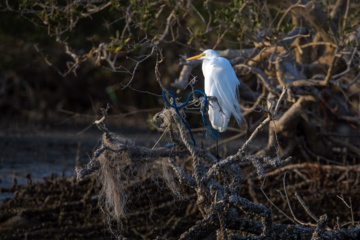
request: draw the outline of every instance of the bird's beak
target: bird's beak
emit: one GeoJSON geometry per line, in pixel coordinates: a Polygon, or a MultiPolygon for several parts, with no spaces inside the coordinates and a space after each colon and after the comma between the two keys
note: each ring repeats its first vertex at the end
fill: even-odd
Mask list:
{"type": "Polygon", "coordinates": [[[201,53],[201,54],[191,57],[185,60],[188,60],[186,61],[198,59],[206,55],[204,54],[206,53],[201,53]]]}

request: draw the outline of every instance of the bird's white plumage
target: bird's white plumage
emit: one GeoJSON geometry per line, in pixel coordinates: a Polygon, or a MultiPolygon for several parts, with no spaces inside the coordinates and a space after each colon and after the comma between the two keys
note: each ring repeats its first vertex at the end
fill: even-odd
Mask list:
{"type": "Polygon", "coordinates": [[[203,59],[202,69],[205,80],[205,92],[207,96],[212,96],[217,98],[217,102],[211,101],[208,112],[210,121],[213,127],[221,132],[226,130],[231,115],[233,115],[240,126],[242,120],[242,116],[238,99],[239,95],[238,90],[240,83],[229,61],[225,58],[220,57],[214,50],[205,50],[202,54],[188,60],[199,58],[203,59]]]}

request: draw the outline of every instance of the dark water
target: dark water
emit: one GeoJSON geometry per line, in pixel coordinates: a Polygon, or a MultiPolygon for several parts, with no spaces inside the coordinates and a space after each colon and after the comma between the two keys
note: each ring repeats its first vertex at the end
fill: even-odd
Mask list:
{"type": "Polygon", "coordinates": [[[92,150],[96,145],[101,134],[89,133],[77,136],[76,134],[69,132],[58,132],[55,133],[20,135],[0,136],[0,144],[1,148],[0,157],[0,188],[7,188],[12,186],[14,177],[16,178],[18,184],[23,184],[27,183],[26,175],[30,174],[33,182],[40,181],[43,177],[47,177],[52,173],[56,173],[60,175],[64,174],[67,176],[75,176],[74,171],[76,161],[85,162],[91,155],[92,150]]]}
{"type": "MultiPolygon", "coordinates": [[[[19,128],[15,131],[0,130],[0,189],[6,189],[12,187],[15,178],[18,185],[22,185],[28,182],[27,176],[30,176],[33,183],[41,182],[44,177],[50,177],[52,173],[69,177],[75,177],[75,168],[76,164],[85,165],[90,161],[93,152],[100,144],[102,133],[94,125],[91,129],[79,134],[83,128],[75,129],[55,130],[32,130],[19,128]]],[[[161,137],[162,133],[150,129],[144,126],[140,128],[108,127],[112,131],[118,133],[129,139],[139,145],[151,148],[157,143],[157,147],[166,145],[170,140],[166,134],[161,137]]],[[[199,143],[205,141],[204,146],[214,144],[214,141],[208,141],[204,140],[204,132],[195,132],[194,136],[199,143]]],[[[0,190],[0,199],[11,197],[10,194],[0,190]]],[[[239,147],[240,143],[237,139],[235,147],[239,147]]]]}
{"type": "MultiPolygon", "coordinates": [[[[52,173],[56,173],[60,175],[64,175],[68,177],[75,176],[75,168],[76,162],[82,165],[88,163],[92,156],[92,153],[100,143],[102,133],[96,129],[78,135],[76,131],[64,131],[23,134],[21,133],[11,134],[0,133],[0,188],[10,188],[13,184],[13,179],[16,178],[18,184],[26,184],[28,180],[26,177],[29,173],[33,182],[39,182],[45,177],[49,177],[52,173]]],[[[148,130],[137,131],[137,130],[126,129],[118,132],[123,133],[127,137],[142,145],[149,146],[157,141],[160,135],[148,130]]]]}

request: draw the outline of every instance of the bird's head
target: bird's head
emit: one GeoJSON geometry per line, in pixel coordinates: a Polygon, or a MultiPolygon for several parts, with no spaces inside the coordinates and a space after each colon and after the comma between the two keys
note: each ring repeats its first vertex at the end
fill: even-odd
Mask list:
{"type": "Polygon", "coordinates": [[[220,57],[219,56],[216,51],[212,50],[213,49],[210,49],[206,50],[202,53],[196,56],[191,57],[185,60],[189,61],[187,60],[203,59],[207,59],[216,57],[220,57]]]}

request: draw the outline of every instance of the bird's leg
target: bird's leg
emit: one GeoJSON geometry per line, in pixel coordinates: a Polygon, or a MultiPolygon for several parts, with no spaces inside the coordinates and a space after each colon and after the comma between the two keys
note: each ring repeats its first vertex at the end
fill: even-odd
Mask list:
{"type": "Polygon", "coordinates": [[[218,139],[216,139],[216,157],[218,157],[218,139]]]}
{"type": "Polygon", "coordinates": [[[218,153],[218,137],[216,140],[216,155],[215,156],[218,160],[221,159],[221,158],[218,153]]]}

